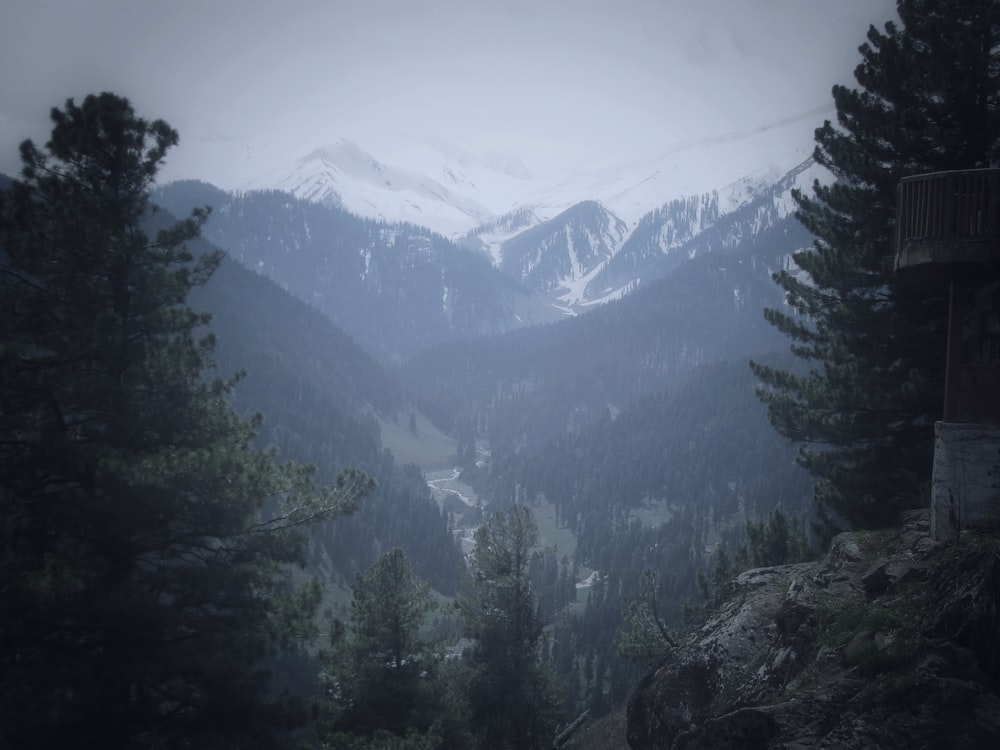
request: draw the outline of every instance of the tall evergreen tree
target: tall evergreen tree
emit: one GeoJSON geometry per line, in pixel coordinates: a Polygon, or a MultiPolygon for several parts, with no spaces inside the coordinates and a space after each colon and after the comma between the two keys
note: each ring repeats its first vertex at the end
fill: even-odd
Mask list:
{"type": "Polygon", "coordinates": [[[994,0],[898,0],[899,24],[888,22],[882,32],[871,26],[855,75],[859,88],[833,87],[838,123],[825,122],[816,132],[815,159],[837,178],[833,185],[815,184],[812,197],[796,193],[799,220],[817,237],[813,247],[794,256],[801,273],[782,271],[775,276],[793,313],[767,309],[766,318],[792,339],[792,351],[805,362],[804,371],[788,372],[753,363],[772,424],[784,435],[802,444],[799,461],[816,477],[815,499],[830,525],[881,526],[894,522],[900,509],[918,505],[919,488],[930,480],[934,422],[942,413],[946,305],[942,285],[923,286],[898,278],[894,270],[896,190],[901,177],[919,173],[986,166],[1000,155],[1000,5],[994,0]]]}
{"type": "Polygon", "coordinates": [[[537,525],[527,506],[513,506],[508,511],[495,513],[475,534],[475,546],[471,558],[472,589],[460,600],[466,635],[474,642],[469,654],[472,671],[469,694],[473,730],[478,736],[481,748],[493,750],[526,750],[548,746],[554,736],[556,712],[550,676],[541,663],[539,649],[545,622],[531,589],[528,565],[538,541],[537,525]]]}
{"type": "Polygon", "coordinates": [[[28,140],[21,145],[22,175],[0,198],[0,582],[0,745],[13,748],[251,747],[277,744],[277,730],[291,718],[282,700],[268,694],[262,660],[310,633],[318,588],[293,586],[287,564],[301,562],[305,540],[299,530],[348,511],[371,482],[361,474],[344,473],[334,488],[314,489],[308,467],[277,464],[274,454],[253,449],[255,421],[235,416],[226,399],[234,382],[209,377],[213,337],[195,335],[209,320],[184,304],[189,290],[207,281],[220,260],[217,252],[195,257],[187,247],[197,238],[205,211],[148,236],[150,222],[166,223],[149,203],[148,190],[177,133],[164,122],[139,119],[127,99],[106,93],[52,111],[52,136],[43,150],[28,140]]]}
{"type": "Polygon", "coordinates": [[[434,654],[431,641],[420,634],[425,617],[433,607],[428,585],[417,578],[401,550],[397,548],[381,556],[369,570],[358,575],[353,587],[353,598],[350,608],[350,623],[347,628],[335,621],[332,633],[333,650],[325,657],[329,699],[322,706],[321,735],[330,745],[338,747],[369,742],[380,732],[384,739],[417,735],[428,748],[441,746],[442,738],[431,731],[431,726],[445,711],[439,700],[439,655],[434,654]]]}

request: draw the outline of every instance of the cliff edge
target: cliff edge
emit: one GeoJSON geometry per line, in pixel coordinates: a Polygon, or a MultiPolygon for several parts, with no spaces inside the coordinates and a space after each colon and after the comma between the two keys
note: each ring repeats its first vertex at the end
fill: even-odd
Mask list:
{"type": "Polygon", "coordinates": [[[815,748],[909,750],[1000,748],[1000,534],[965,532],[957,542],[939,543],[929,537],[929,511],[913,511],[903,515],[901,528],[877,532],[849,532],[836,536],[826,557],[817,562],[747,570],[735,579],[731,594],[703,626],[688,634],[637,686],[628,704],[628,743],[636,750],[810,749],[815,748]]]}

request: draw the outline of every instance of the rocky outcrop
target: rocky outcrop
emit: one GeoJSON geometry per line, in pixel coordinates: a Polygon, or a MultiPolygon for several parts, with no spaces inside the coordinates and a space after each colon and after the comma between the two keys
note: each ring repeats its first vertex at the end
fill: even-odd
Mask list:
{"type": "Polygon", "coordinates": [[[916,749],[1000,747],[1000,537],[964,534],[960,545],[937,543],[929,537],[929,513],[917,510],[904,516],[901,528],[890,532],[852,532],[836,536],[826,557],[819,562],[749,570],[734,580],[732,593],[702,627],[687,635],[658,668],[649,672],[635,690],[628,706],[628,743],[636,750],[684,750],[850,748],[916,749]]]}

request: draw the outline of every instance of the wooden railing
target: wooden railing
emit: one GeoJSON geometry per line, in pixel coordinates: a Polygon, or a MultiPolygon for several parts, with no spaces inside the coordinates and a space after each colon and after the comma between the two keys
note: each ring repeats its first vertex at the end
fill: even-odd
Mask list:
{"type": "Polygon", "coordinates": [[[904,178],[898,187],[896,267],[900,269],[932,263],[1000,263],[1000,169],[985,169],[931,173],[904,178]]]}

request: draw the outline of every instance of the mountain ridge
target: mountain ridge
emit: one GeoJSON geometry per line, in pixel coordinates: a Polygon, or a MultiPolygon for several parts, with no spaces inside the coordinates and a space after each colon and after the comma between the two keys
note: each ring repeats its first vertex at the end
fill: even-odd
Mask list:
{"type": "Polygon", "coordinates": [[[600,164],[600,155],[566,174],[537,174],[513,155],[484,153],[443,141],[417,142],[380,155],[347,138],[313,149],[294,162],[246,183],[240,190],[282,189],[304,199],[339,205],[361,216],[389,222],[404,221],[421,225],[456,240],[473,228],[530,205],[543,221],[584,200],[599,200],[631,226],[655,207],[676,198],[720,188],[753,173],[773,171],[781,175],[812,153],[814,121],[830,109],[823,107],[747,128],[672,144],[647,159],[612,165],[600,164]]]}
{"type": "MultiPolygon", "coordinates": [[[[330,199],[320,202],[277,190],[226,193],[203,183],[175,182],[158,190],[155,199],[182,216],[197,205],[214,204],[215,210],[205,228],[206,236],[253,270],[265,274],[329,316],[383,362],[398,362],[450,339],[498,334],[575,315],[620,298],[668,273],[685,260],[704,253],[723,252],[777,224],[794,210],[791,190],[820,175],[811,156],[782,174],[773,167],[741,178],[712,191],[662,203],[631,226],[600,199],[584,199],[549,218],[529,203],[478,225],[455,241],[414,223],[389,222],[362,217],[330,199]]],[[[382,165],[355,151],[355,171],[391,175],[382,165]]]]}

